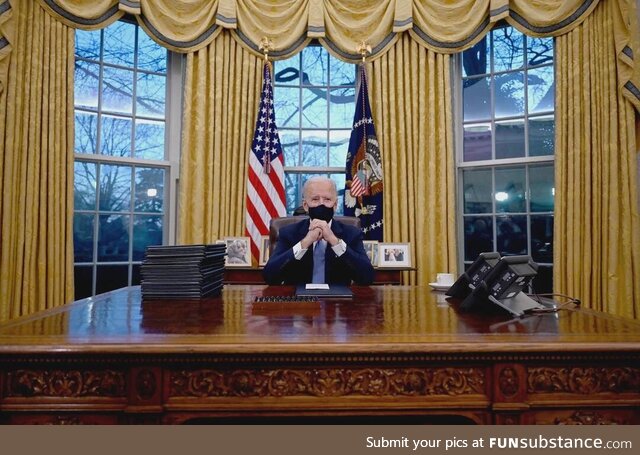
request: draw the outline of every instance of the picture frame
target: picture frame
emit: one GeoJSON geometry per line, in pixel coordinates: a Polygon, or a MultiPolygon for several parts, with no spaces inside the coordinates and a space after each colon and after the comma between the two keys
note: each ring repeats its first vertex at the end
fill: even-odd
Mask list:
{"type": "Polygon", "coordinates": [[[261,235],[260,251],[260,255],[259,266],[264,266],[268,262],[270,250],[269,252],[269,236],[267,235],[263,235],[262,237],[261,235]]]}
{"type": "Polygon", "coordinates": [[[379,243],[378,248],[378,256],[379,254],[378,265],[379,268],[384,268],[411,267],[411,258],[410,243],[379,243]]]}
{"type": "Polygon", "coordinates": [[[379,257],[378,252],[378,246],[379,242],[376,240],[364,240],[363,243],[365,251],[371,263],[374,267],[378,266],[379,257]]]}
{"type": "Polygon", "coordinates": [[[251,254],[249,241],[249,237],[225,237],[224,240],[225,241],[227,254],[225,258],[225,267],[251,267],[252,263],[251,258],[251,254]]]}

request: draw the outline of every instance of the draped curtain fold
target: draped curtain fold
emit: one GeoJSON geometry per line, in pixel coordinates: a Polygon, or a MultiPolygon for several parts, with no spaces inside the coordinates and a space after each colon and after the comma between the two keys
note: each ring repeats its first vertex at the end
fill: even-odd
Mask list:
{"type": "Polygon", "coordinates": [[[619,93],[616,66],[614,20],[617,13],[614,2],[605,2],[582,25],[571,32],[556,39],[556,128],[557,132],[555,170],[556,204],[554,234],[554,291],[579,297],[586,306],[629,317],[640,318],[640,223],[638,210],[637,165],[637,148],[635,132],[635,114],[633,105],[619,93]]]}
{"type": "MultiPolygon", "coordinates": [[[[275,59],[284,59],[298,52],[314,37],[334,55],[346,61],[356,63],[361,57],[358,50],[363,41],[371,47],[370,61],[379,58],[387,52],[404,30],[421,45],[439,53],[457,53],[476,44],[502,18],[524,33],[534,36],[561,36],[581,24],[593,11],[601,0],[461,0],[454,2],[447,0],[274,0],[257,0],[36,0],[55,17],[71,26],[86,29],[101,28],[120,18],[126,12],[132,14],[149,35],[161,45],[178,52],[192,52],[208,45],[225,29],[230,29],[235,40],[255,55],[261,55],[260,42],[268,37],[274,46],[269,55],[275,59]]],[[[618,12],[615,19],[617,67],[620,90],[640,111],[640,70],[634,62],[634,55],[639,53],[635,12],[635,0],[607,0],[618,12]]],[[[0,37],[0,77],[3,58],[0,37]]]]}
{"type": "Polygon", "coordinates": [[[232,235],[241,236],[244,230],[244,208],[248,154],[251,144],[262,80],[262,62],[232,39],[228,31],[224,31],[220,37],[207,47],[188,55],[184,90],[182,148],[179,197],[178,242],[186,244],[211,242],[224,236],[232,235]]]}
{"type": "Polygon", "coordinates": [[[45,13],[35,2],[13,2],[12,51],[8,60],[9,70],[0,95],[0,273],[0,321],[63,304],[73,298],[73,250],[72,233],[73,211],[73,110],[74,31],[45,13]]]}
{"type": "Polygon", "coordinates": [[[411,243],[416,272],[409,273],[404,282],[415,284],[427,284],[438,271],[449,270],[454,274],[457,267],[456,251],[454,161],[451,104],[450,55],[436,53],[422,47],[405,35],[382,57],[369,64],[370,96],[380,144],[385,182],[384,202],[385,212],[385,241],[411,243]]]}

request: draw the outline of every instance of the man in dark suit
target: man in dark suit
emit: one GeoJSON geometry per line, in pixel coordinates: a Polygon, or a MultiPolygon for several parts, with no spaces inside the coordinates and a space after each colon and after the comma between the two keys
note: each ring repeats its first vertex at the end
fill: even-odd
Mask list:
{"type": "Polygon", "coordinates": [[[284,227],[280,230],[277,243],[263,271],[265,281],[269,284],[290,284],[313,283],[349,284],[353,281],[358,284],[369,284],[373,282],[374,271],[364,249],[362,233],[360,229],[339,222],[333,219],[334,210],[337,204],[337,188],[333,181],[325,177],[315,177],[306,181],[303,190],[303,206],[310,218],[305,218],[299,222],[284,227]]]}

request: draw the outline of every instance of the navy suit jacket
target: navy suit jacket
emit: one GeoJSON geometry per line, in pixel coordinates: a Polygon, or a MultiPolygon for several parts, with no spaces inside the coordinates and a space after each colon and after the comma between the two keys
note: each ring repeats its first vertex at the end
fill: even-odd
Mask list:
{"type": "MultiPolygon", "coordinates": [[[[278,240],[274,249],[263,271],[263,275],[267,284],[294,284],[311,283],[313,267],[313,247],[309,247],[306,253],[300,260],[296,260],[293,251],[293,246],[303,239],[308,233],[310,222],[308,217],[299,222],[288,225],[280,229],[278,240]]],[[[338,258],[332,248],[327,244],[325,260],[325,274],[326,282],[330,284],[349,284],[353,281],[358,284],[366,285],[373,283],[374,273],[372,265],[364,249],[362,232],[358,228],[341,223],[333,219],[331,226],[333,233],[347,245],[346,252],[338,258]]]]}

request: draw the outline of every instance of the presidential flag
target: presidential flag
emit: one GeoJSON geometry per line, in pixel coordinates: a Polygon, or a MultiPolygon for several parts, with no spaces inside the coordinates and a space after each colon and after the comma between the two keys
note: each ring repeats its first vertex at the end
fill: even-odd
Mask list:
{"type": "Polygon", "coordinates": [[[344,203],[344,215],[360,217],[363,233],[365,239],[383,241],[383,179],[381,159],[379,144],[377,139],[369,102],[365,68],[360,66],[360,84],[346,162],[346,179],[344,203]]]}
{"type": "Polygon", "coordinates": [[[261,236],[268,235],[270,220],[274,217],[286,216],[284,181],[284,157],[275,120],[273,96],[273,89],[270,63],[265,62],[263,70],[263,83],[255,131],[249,157],[246,208],[247,212],[246,221],[246,234],[250,239],[251,255],[259,262],[261,240],[261,236]]]}

